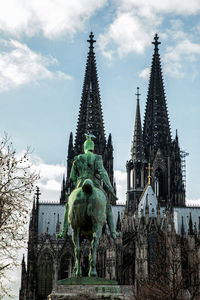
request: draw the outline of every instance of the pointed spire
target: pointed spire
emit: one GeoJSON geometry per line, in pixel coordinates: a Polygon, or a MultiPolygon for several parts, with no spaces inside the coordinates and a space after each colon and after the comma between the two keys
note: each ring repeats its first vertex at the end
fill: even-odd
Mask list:
{"type": "Polygon", "coordinates": [[[20,293],[24,293],[26,288],[26,276],[27,274],[26,267],[24,253],[23,256],[21,266],[21,282],[20,293]]]}
{"type": "Polygon", "coordinates": [[[168,116],[167,106],[165,96],[164,86],[163,82],[161,65],[159,52],[158,49],[158,45],[160,44],[158,35],[156,34],[154,38],[154,52],[152,62],[150,78],[145,114],[143,131],[144,143],[145,150],[148,158],[150,154],[154,156],[159,148],[160,148],[163,153],[165,153],[169,147],[171,140],[170,126],[168,116]]]}
{"type": "Polygon", "coordinates": [[[194,234],[197,238],[197,226],[195,221],[194,226],[194,234]]]}
{"type": "Polygon", "coordinates": [[[74,157],[73,156],[73,134],[71,131],[70,134],[68,146],[68,158],[74,157]]]}
{"type": "Polygon", "coordinates": [[[66,185],[65,176],[63,173],[63,178],[61,190],[60,200],[60,204],[64,204],[66,201],[66,185]]]}
{"type": "Polygon", "coordinates": [[[175,140],[178,145],[178,130],[176,128],[176,131],[175,140]]]}
{"type": "Polygon", "coordinates": [[[56,233],[59,233],[60,231],[60,224],[59,215],[58,213],[57,218],[56,229],[56,233]]]}
{"type": "Polygon", "coordinates": [[[34,194],[33,201],[32,214],[34,213],[36,206],[35,200],[35,196],[34,194]]]}
{"type": "Polygon", "coordinates": [[[40,191],[39,187],[37,185],[36,190],[36,194],[35,192],[36,198],[36,207],[40,206],[39,205],[39,199],[41,194],[40,191]]]}
{"type": "Polygon", "coordinates": [[[107,147],[111,149],[113,149],[112,138],[112,136],[110,132],[108,139],[107,146],[107,147]]]}
{"type": "Polygon", "coordinates": [[[22,270],[25,270],[26,273],[25,257],[23,253],[22,264],[22,270]]]}
{"type": "MultiPolygon", "coordinates": [[[[73,136],[72,131],[70,134],[68,146],[68,150],[67,163],[67,179],[65,185],[66,185],[65,187],[67,188],[63,188],[61,191],[61,195],[62,193],[62,191],[70,189],[72,187],[73,187],[72,181],[71,183],[70,180],[70,174],[71,170],[74,157],[74,153],[73,140],[73,136]]],[[[61,197],[62,199],[62,194],[61,197]]]]}
{"type": "Polygon", "coordinates": [[[151,43],[154,44],[154,51],[158,51],[158,45],[162,43],[158,41],[159,39],[158,35],[156,32],[154,39],[155,40],[151,43]]]}
{"type": "Polygon", "coordinates": [[[182,217],[181,230],[181,236],[184,237],[185,235],[185,231],[184,224],[183,215],[182,217]]]}
{"type": "Polygon", "coordinates": [[[90,43],[90,47],[89,45],[90,49],[91,50],[93,51],[94,46],[92,45],[97,41],[93,39],[94,37],[93,32],[91,32],[89,36],[90,39],[86,41],[90,43]]]}
{"type": "Polygon", "coordinates": [[[135,120],[134,133],[132,147],[131,151],[132,153],[132,157],[133,161],[140,161],[144,160],[144,149],[142,131],[141,121],[140,110],[139,98],[140,94],[139,91],[139,87],[137,87],[137,93],[135,94],[137,97],[136,113],[135,120]]]}
{"type": "Polygon", "coordinates": [[[189,222],[188,226],[189,224],[188,233],[189,235],[193,235],[193,224],[191,214],[190,212],[189,222]]]}
{"type": "Polygon", "coordinates": [[[176,206],[185,206],[185,187],[184,182],[185,174],[184,172],[186,164],[185,163],[185,156],[187,156],[183,154],[187,152],[185,152],[180,150],[178,135],[178,131],[176,129],[176,133],[175,138],[172,143],[171,152],[171,165],[173,165],[173,171],[171,174],[171,191],[172,195],[171,198],[171,202],[176,206]]]}
{"type": "Polygon", "coordinates": [[[96,136],[95,145],[95,152],[99,154],[103,154],[106,146],[106,141],[105,137],[103,117],[101,103],[99,88],[97,72],[94,48],[93,44],[95,43],[94,36],[92,32],[91,32],[89,37],[91,38],[88,41],[90,45],[87,60],[85,75],[82,93],[82,97],[80,107],[77,127],[75,141],[75,155],[82,153],[84,140],[86,139],[84,134],[88,132],[96,136]]]}
{"type": "Polygon", "coordinates": [[[121,232],[121,222],[120,213],[118,210],[118,216],[117,220],[116,229],[117,232],[121,232]]]}

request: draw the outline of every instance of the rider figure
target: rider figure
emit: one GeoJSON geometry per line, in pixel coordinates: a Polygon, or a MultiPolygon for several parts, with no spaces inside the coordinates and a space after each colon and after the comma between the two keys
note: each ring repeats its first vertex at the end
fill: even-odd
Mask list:
{"type": "MultiPolygon", "coordinates": [[[[101,155],[93,154],[94,148],[94,142],[90,139],[95,136],[88,134],[86,136],[86,140],[84,143],[84,154],[81,154],[75,157],[73,163],[70,175],[70,179],[74,182],[76,188],[82,187],[83,183],[86,179],[92,179],[94,186],[100,189],[105,193],[102,186],[101,181],[105,184],[109,192],[117,199],[112,186],[109,178],[107,172],[104,167],[101,155]]],[[[113,219],[113,216],[110,203],[109,204],[108,199],[106,196],[107,200],[107,206],[106,211],[107,217],[107,221],[111,234],[112,238],[115,239],[118,235],[115,230],[113,219]]]]}

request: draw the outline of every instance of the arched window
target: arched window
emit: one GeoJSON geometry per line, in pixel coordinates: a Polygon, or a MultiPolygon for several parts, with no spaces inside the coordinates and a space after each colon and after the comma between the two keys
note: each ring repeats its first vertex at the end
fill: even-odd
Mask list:
{"type": "Polygon", "coordinates": [[[159,195],[159,182],[157,177],[155,175],[155,194],[157,198],[159,195]]]}
{"type": "Polygon", "coordinates": [[[52,255],[48,252],[44,252],[40,258],[38,266],[38,299],[44,299],[51,293],[53,284],[53,259],[52,255]]]}
{"type": "Polygon", "coordinates": [[[63,255],[60,261],[60,266],[59,279],[63,279],[67,278],[71,276],[73,271],[73,260],[72,256],[68,253],[67,253],[63,255]]]}
{"type": "Polygon", "coordinates": [[[161,168],[158,168],[155,173],[155,178],[157,181],[157,196],[159,196],[161,198],[165,198],[165,190],[164,177],[163,170],[162,172],[161,168]]]}

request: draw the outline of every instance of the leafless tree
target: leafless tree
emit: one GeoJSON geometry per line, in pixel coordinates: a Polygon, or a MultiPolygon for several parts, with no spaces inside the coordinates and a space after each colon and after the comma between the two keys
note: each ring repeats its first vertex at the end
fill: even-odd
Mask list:
{"type": "Polygon", "coordinates": [[[140,287],[137,294],[136,299],[163,300],[171,300],[200,299],[200,280],[199,276],[200,264],[199,245],[197,242],[197,246],[190,249],[188,239],[182,238],[173,234],[172,235],[166,234],[165,236],[158,238],[155,245],[154,244],[155,255],[149,259],[149,274],[148,278],[139,278],[138,282],[140,287]]]}
{"type": "Polygon", "coordinates": [[[22,155],[17,155],[10,140],[6,134],[0,141],[0,297],[7,292],[6,272],[17,264],[17,250],[24,246],[26,233],[26,225],[28,218],[30,208],[31,198],[30,196],[33,190],[35,182],[37,181],[39,176],[31,170],[31,166],[29,158],[30,152],[28,148],[22,155]]]}

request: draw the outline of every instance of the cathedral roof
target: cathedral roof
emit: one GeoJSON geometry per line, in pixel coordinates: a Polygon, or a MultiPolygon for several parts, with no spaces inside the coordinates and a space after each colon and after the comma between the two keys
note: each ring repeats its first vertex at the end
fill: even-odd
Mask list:
{"type": "MultiPolygon", "coordinates": [[[[156,196],[150,184],[148,184],[145,188],[143,193],[140,199],[138,206],[138,216],[141,217],[143,213],[144,216],[148,208],[149,217],[156,216],[157,216],[158,201],[156,196]]],[[[160,208],[161,216],[162,217],[164,213],[164,207],[160,208]]]]}
{"type": "Polygon", "coordinates": [[[198,230],[200,221],[200,207],[181,207],[183,208],[178,207],[174,207],[173,209],[174,215],[174,219],[175,229],[178,234],[181,235],[181,231],[182,223],[183,223],[184,232],[186,237],[188,234],[189,228],[189,223],[191,218],[192,225],[192,229],[194,230],[196,226],[198,232],[198,230]]]}
{"type": "MultiPolygon", "coordinates": [[[[64,215],[65,210],[65,206],[64,204],[62,205],[58,203],[41,203],[43,204],[39,204],[39,210],[38,229],[38,233],[39,235],[47,233],[53,237],[54,238],[56,237],[56,233],[57,223],[59,219],[59,223],[60,231],[62,230],[64,215]]],[[[117,206],[112,206],[113,218],[115,227],[116,227],[118,216],[118,212],[121,214],[124,210],[125,206],[123,205],[115,205],[117,206]]]]}

